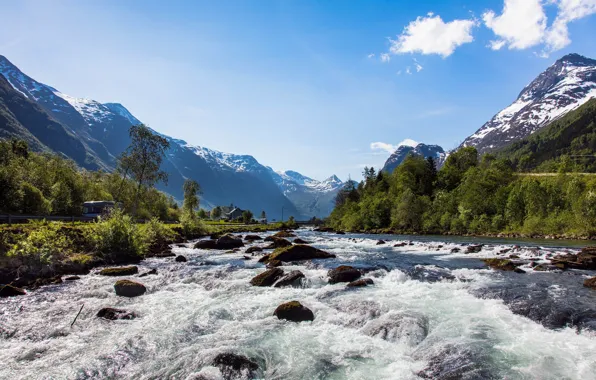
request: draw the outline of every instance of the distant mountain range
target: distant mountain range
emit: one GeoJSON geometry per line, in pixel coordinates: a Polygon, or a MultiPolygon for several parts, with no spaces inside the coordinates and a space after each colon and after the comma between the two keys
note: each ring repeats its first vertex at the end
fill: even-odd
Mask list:
{"type": "MultiPolygon", "coordinates": [[[[101,103],[94,100],[72,97],[33,79],[22,72],[5,57],[0,56],[0,137],[18,137],[26,140],[32,149],[58,153],[73,160],[82,167],[91,170],[114,171],[117,158],[131,142],[128,133],[130,126],[141,122],[119,103],[101,103]]],[[[292,215],[299,219],[327,216],[331,211],[334,198],[342,183],[335,175],[320,183],[293,171],[278,173],[262,165],[252,156],[225,153],[189,144],[185,141],[161,134],[171,143],[163,167],[169,174],[168,185],[159,185],[161,189],[179,199],[183,198],[182,187],[185,178],[195,179],[202,187],[202,206],[210,208],[216,205],[227,205],[232,203],[243,209],[250,209],[255,213],[266,212],[270,219],[280,219],[283,207],[285,217],[292,215]]]]}
{"type": "MultiPolygon", "coordinates": [[[[596,97],[596,60],[584,57],[577,54],[569,54],[558,60],[523,89],[515,101],[509,106],[502,110],[473,134],[464,140],[460,147],[473,146],[477,148],[479,153],[496,152],[525,139],[596,97]]],[[[444,152],[440,146],[420,144],[414,146],[410,145],[400,145],[385,163],[384,170],[391,172],[403,161],[408,154],[416,154],[426,157],[430,156],[437,159],[437,164],[439,168],[449,154],[444,152]]]]}

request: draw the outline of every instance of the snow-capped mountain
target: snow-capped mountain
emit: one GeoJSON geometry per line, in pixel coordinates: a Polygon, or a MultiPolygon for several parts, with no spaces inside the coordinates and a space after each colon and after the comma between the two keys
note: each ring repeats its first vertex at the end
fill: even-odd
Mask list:
{"type": "Polygon", "coordinates": [[[425,158],[430,157],[434,158],[438,168],[441,166],[446,158],[446,154],[442,147],[437,145],[429,145],[422,143],[418,143],[409,139],[404,143],[400,144],[394,153],[386,161],[382,170],[391,173],[398,166],[402,163],[409,154],[419,155],[425,158]]]}
{"type": "Polygon", "coordinates": [[[482,153],[498,149],[510,143],[526,137],[572,110],[576,109],[591,98],[596,97],[596,60],[584,57],[577,54],[569,54],[558,60],[522,90],[515,102],[498,113],[475,133],[466,139],[461,146],[474,146],[482,153]]]}
{"type": "MultiPolygon", "coordinates": [[[[0,56],[0,74],[8,85],[4,86],[0,80],[0,96],[18,100],[17,108],[25,104],[30,108],[30,113],[39,113],[35,122],[14,120],[7,121],[0,119],[0,136],[25,138],[32,143],[31,147],[40,150],[52,150],[66,155],[85,168],[111,170],[115,169],[116,157],[123,152],[130,143],[129,127],[141,122],[119,103],[102,103],[94,100],[74,97],[61,92],[55,88],[36,81],[22,72],[5,57],[0,56]]],[[[262,165],[252,156],[225,153],[189,144],[185,141],[160,134],[170,142],[170,148],[162,167],[169,175],[168,185],[160,185],[161,189],[181,200],[183,180],[190,178],[197,180],[203,190],[202,206],[226,205],[233,203],[239,207],[252,210],[255,214],[265,210],[270,219],[280,218],[282,207],[286,216],[293,215],[299,220],[311,214],[301,214],[273,180],[269,168],[262,165]]],[[[6,103],[2,97],[0,107],[6,103]]]]}
{"type": "Polygon", "coordinates": [[[333,175],[322,182],[305,176],[295,171],[281,171],[277,172],[268,167],[271,177],[286,197],[291,200],[301,214],[310,217],[325,217],[329,215],[333,209],[335,197],[340,189],[344,184],[337,176],[333,175]]]}

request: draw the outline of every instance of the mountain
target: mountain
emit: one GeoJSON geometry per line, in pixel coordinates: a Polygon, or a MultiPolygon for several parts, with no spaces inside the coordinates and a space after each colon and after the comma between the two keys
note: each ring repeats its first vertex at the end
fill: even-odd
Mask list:
{"type": "Polygon", "coordinates": [[[498,113],[475,133],[466,139],[460,146],[475,146],[480,153],[494,151],[511,143],[529,136],[560,117],[584,104],[590,99],[596,96],[596,60],[590,59],[577,54],[569,54],[558,60],[522,90],[515,102],[498,113]]]}
{"type": "Polygon", "coordinates": [[[294,171],[276,172],[272,169],[268,168],[271,176],[283,193],[297,208],[300,213],[308,217],[314,217],[323,218],[328,216],[334,208],[334,204],[335,198],[339,190],[344,184],[338,177],[334,175],[323,181],[319,181],[312,179],[294,171]]]}
{"type": "Polygon", "coordinates": [[[389,173],[393,172],[395,168],[401,164],[409,154],[413,154],[421,156],[425,158],[429,157],[433,157],[437,163],[437,167],[441,167],[446,157],[446,154],[442,147],[435,145],[427,145],[423,143],[418,143],[412,140],[405,140],[408,142],[398,146],[396,150],[387,160],[384,165],[382,170],[389,173]]]}
{"type": "Polygon", "coordinates": [[[557,172],[562,165],[566,165],[566,169],[581,172],[596,172],[596,121],[596,98],[593,98],[575,110],[571,111],[561,118],[548,125],[537,132],[498,151],[497,156],[510,159],[517,170],[525,172],[535,171],[544,172],[557,172]]]}
{"type": "MultiPolygon", "coordinates": [[[[114,170],[117,158],[130,143],[129,127],[141,122],[119,103],[103,103],[93,100],[73,97],[63,93],[52,87],[36,81],[22,72],[5,57],[0,56],[0,136],[22,138],[29,142],[32,149],[39,151],[52,151],[72,159],[81,167],[92,170],[101,169],[108,171],[114,170]]],[[[182,184],[189,177],[200,183],[203,193],[201,201],[203,207],[234,204],[241,208],[252,210],[255,214],[265,210],[270,218],[280,219],[282,206],[286,217],[292,215],[300,219],[305,217],[283,193],[271,176],[269,168],[262,165],[252,156],[230,154],[191,145],[182,140],[163,135],[171,144],[162,167],[169,174],[168,185],[161,184],[157,187],[179,199],[183,198],[182,184]]]]}

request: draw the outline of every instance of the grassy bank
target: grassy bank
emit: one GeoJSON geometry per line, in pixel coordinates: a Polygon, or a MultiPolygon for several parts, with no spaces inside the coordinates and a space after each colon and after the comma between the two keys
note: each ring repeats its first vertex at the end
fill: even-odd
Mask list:
{"type": "Polygon", "coordinates": [[[128,215],[117,213],[113,217],[93,223],[40,222],[7,226],[0,226],[0,284],[12,284],[18,286],[37,286],[58,281],[58,277],[65,274],[86,274],[92,268],[102,265],[135,263],[147,257],[161,257],[171,255],[170,244],[179,243],[205,236],[215,236],[231,233],[249,232],[257,233],[291,227],[282,223],[262,225],[220,224],[206,224],[197,219],[189,221],[185,220],[178,224],[164,224],[155,219],[143,224],[137,224],[128,215]]]}

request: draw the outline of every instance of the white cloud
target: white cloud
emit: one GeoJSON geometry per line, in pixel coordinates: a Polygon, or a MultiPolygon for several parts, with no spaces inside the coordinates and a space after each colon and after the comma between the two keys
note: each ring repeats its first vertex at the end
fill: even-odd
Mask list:
{"type": "Polygon", "coordinates": [[[409,66],[406,68],[406,74],[410,75],[412,74],[411,69],[409,66]]]}
{"type": "Polygon", "coordinates": [[[395,146],[391,144],[382,142],[374,142],[370,144],[370,149],[379,151],[377,150],[385,151],[391,154],[396,150],[398,146],[395,146]]]}
{"type": "Polygon", "coordinates": [[[416,71],[419,72],[422,70],[423,70],[423,66],[422,66],[418,63],[416,61],[415,65],[416,71]]]}
{"type": "Polygon", "coordinates": [[[546,46],[545,50],[543,52],[543,56],[548,56],[548,53],[564,48],[571,43],[567,24],[575,20],[583,18],[596,13],[596,0],[558,0],[557,3],[559,10],[554,22],[553,23],[546,33],[544,38],[546,46]]]}
{"type": "Polygon", "coordinates": [[[370,54],[369,55],[368,53],[367,58],[371,59],[375,57],[375,54],[373,53],[370,54]]]}
{"type": "Polygon", "coordinates": [[[380,53],[380,58],[381,62],[389,62],[391,58],[389,54],[387,53],[382,53],[381,55],[380,53]]]}
{"type": "Polygon", "coordinates": [[[399,143],[398,146],[405,146],[416,147],[419,143],[411,139],[405,139],[399,143]]]}
{"type": "Polygon", "coordinates": [[[546,31],[547,23],[547,18],[545,14],[540,0],[505,0],[502,14],[498,16],[491,10],[484,13],[482,17],[485,24],[499,39],[490,43],[491,49],[498,50],[507,45],[509,49],[525,49],[540,44],[546,31]]]}
{"type": "Polygon", "coordinates": [[[445,23],[440,16],[429,13],[427,17],[419,17],[407,25],[401,35],[398,36],[396,40],[391,40],[390,52],[393,54],[414,53],[428,54],[436,54],[440,55],[444,58],[452,54],[456,48],[462,45],[473,41],[472,30],[477,24],[475,20],[455,20],[445,23]]]}
{"type": "Polygon", "coordinates": [[[402,70],[398,70],[400,71],[397,71],[397,75],[401,75],[402,74],[402,70]]]}

